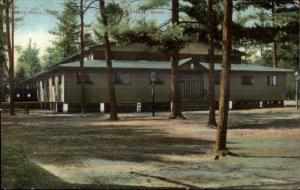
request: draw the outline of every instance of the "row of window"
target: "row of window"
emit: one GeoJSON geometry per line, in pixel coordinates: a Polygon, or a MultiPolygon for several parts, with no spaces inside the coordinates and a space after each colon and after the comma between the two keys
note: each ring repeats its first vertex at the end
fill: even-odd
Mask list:
{"type": "MultiPolygon", "coordinates": [[[[116,72],[114,76],[115,85],[116,84],[129,85],[131,82],[130,74],[122,72],[116,72]]],[[[165,75],[161,73],[153,72],[152,71],[149,75],[149,84],[154,83],[158,85],[162,85],[165,84],[165,75]]],[[[82,80],[81,73],[79,72],[76,73],[76,78],[77,84],[80,84],[83,79],[86,84],[94,84],[94,74],[89,72],[86,72],[84,77],[82,80]]]]}
{"type": "MultiPolygon", "coordinates": [[[[115,84],[118,84],[129,85],[131,82],[130,74],[122,72],[116,72],[114,76],[115,84]]],[[[156,84],[161,85],[165,84],[165,75],[161,73],[153,72],[152,71],[149,75],[149,83],[150,85],[153,81],[156,84]]],[[[254,80],[253,76],[249,75],[242,75],[241,78],[241,84],[244,85],[254,85],[254,80]]],[[[278,80],[276,75],[268,75],[267,78],[267,85],[270,86],[275,86],[278,84],[278,80]]],[[[86,84],[94,84],[94,74],[89,72],[88,71],[85,75],[83,80],[84,80],[86,84]]],[[[216,73],[215,78],[215,84],[218,85],[220,84],[220,73],[216,73]]],[[[77,72],[77,83],[80,84],[82,80],[80,72],[77,72]]],[[[59,85],[61,82],[61,80],[59,80],[59,85]]],[[[52,78],[52,82],[54,81],[52,78]]]]}
{"type": "MultiPolygon", "coordinates": [[[[254,85],[254,80],[253,76],[249,75],[245,75],[241,76],[241,84],[244,85],[254,85]]],[[[268,75],[267,78],[267,85],[270,86],[274,86],[278,85],[278,80],[276,75],[268,75]]],[[[220,83],[221,78],[220,73],[216,73],[215,76],[215,84],[217,85],[221,84],[220,83]]]]}

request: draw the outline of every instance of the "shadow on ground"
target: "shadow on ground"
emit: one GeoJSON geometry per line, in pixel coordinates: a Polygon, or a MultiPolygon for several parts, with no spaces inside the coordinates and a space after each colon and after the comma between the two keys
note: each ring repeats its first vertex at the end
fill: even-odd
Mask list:
{"type": "Polygon", "coordinates": [[[278,119],[274,118],[274,119],[265,120],[258,122],[253,119],[253,121],[249,121],[249,120],[249,118],[247,118],[248,121],[246,121],[243,123],[243,121],[240,121],[241,124],[232,124],[230,127],[230,129],[271,129],[269,128],[276,129],[287,129],[300,128],[300,120],[299,118],[291,119],[278,119]]]}
{"type": "MultiPolygon", "coordinates": [[[[108,184],[77,184],[69,183],[64,181],[58,177],[47,171],[30,161],[22,154],[22,150],[18,147],[14,147],[5,145],[2,150],[2,155],[4,155],[2,159],[1,176],[1,187],[7,189],[150,189],[149,187],[139,186],[135,186],[108,184]]],[[[162,189],[158,187],[156,188],[150,188],[153,189],[162,189]]],[[[171,188],[174,189],[185,189],[183,188],[171,188]]],[[[163,189],[168,189],[167,187],[163,189]]]]}
{"type": "MultiPolygon", "coordinates": [[[[4,140],[16,144],[22,144],[25,154],[32,158],[38,158],[40,161],[49,163],[70,162],[89,158],[140,162],[155,161],[161,161],[161,155],[188,155],[193,154],[197,155],[204,154],[211,151],[214,141],[204,140],[200,138],[178,137],[171,136],[163,130],[158,128],[152,128],[145,126],[139,126],[123,125],[116,123],[113,125],[88,125],[87,121],[77,122],[67,117],[51,117],[51,119],[46,121],[40,118],[34,121],[16,121],[10,124],[9,122],[6,123],[4,140]]],[[[91,118],[91,122],[95,121],[91,118]]]]}

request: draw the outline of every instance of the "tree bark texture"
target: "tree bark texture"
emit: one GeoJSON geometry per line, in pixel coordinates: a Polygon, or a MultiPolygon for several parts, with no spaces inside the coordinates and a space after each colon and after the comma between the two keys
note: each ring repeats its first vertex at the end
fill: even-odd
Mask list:
{"type": "Polygon", "coordinates": [[[85,0],[80,0],[80,71],[79,71],[80,73],[81,97],[80,101],[81,105],[81,112],[84,113],[85,113],[86,109],[85,100],[85,79],[84,62],[84,51],[85,47],[84,36],[84,8],[83,1],[85,0]]]}
{"type": "MultiPolygon", "coordinates": [[[[184,119],[184,116],[182,115],[181,102],[181,98],[180,91],[178,83],[178,72],[177,72],[180,55],[179,57],[179,49],[176,48],[172,50],[171,55],[171,83],[172,103],[172,112],[170,117],[168,118],[173,119],[184,119]]],[[[175,26],[179,24],[179,0],[172,0],[172,22],[173,26],[175,26]]]]}
{"type": "Polygon", "coordinates": [[[216,143],[216,151],[218,152],[222,151],[226,151],[226,140],[227,136],[228,118],[229,109],[230,91],[230,75],[231,65],[229,59],[230,61],[231,49],[231,34],[232,12],[232,6],[233,8],[232,0],[224,0],[224,9],[223,32],[223,46],[222,44],[223,50],[222,64],[221,83],[220,89],[219,108],[219,114],[217,134],[216,143]]]}
{"type": "Polygon", "coordinates": [[[208,124],[210,125],[217,126],[215,114],[215,78],[214,59],[214,40],[213,21],[213,0],[208,0],[208,47],[209,67],[209,117],[208,124]]]}
{"type": "MultiPolygon", "coordinates": [[[[272,65],[275,69],[276,68],[278,67],[277,54],[277,44],[274,38],[274,41],[272,43],[272,65]]],[[[275,4],[275,0],[272,0],[272,24],[274,28],[276,25],[275,10],[276,12],[275,8],[276,10],[275,4]]]]}
{"type": "Polygon", "coordinates": [[[109,35],[107,29],[108,24],[107,21],[107,17],[105,11],[105,4],[104,0],[99,0],[100,12],[103,24],[105,28],[104,37],[105,54],[107,67],[108,73],[108,84],[109,88],[110,104],[110,120],[114,120],[112,121],[118,120],[117,107],[116,95],[114,81],[114,73],[112,65],[112,53],[109,39],[109,35]]]}
{"type": "MultiPolygon", "coordinates": [[[[4,66],[5,62],[4,47],[5,42],[4,41],[4,35],[3,18],[3,7],[4,6],[0,5],[0,41],[1,39],[0,44],[0,110],[2,107],[3,91],[3,82],[4,66]]],[[[1,115],[0,117],[0,122],[1,120],[1,115]]]]}
{"type": "Polygon", "coordinates": [[[8,3],[8,1],[5,1],[7,6],[6,7],[5,11],[6,13],[5,17],[6,19],[5,24],[6,22],[6,36],[8,53],[9,69],[8,76],[9,74],[9,84],[10,106],[9,113],[11,116],[15,115],[15,87],[14,70],[14,66],[13,53],[13,49],[11,39],[11,32],[10,27],[11,29],[10,22],[10,13],[9,15],[10,10],[10,6],[8,3]]]}

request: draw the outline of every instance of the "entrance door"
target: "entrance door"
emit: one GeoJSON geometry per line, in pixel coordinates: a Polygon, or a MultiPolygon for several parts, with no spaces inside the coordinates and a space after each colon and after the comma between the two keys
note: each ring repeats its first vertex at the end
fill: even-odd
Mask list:
{"type": "Polygon", "coordinates": [[[201,97],[203,94],[203,75],[197,74],[181,74],[179,78],[179,85],[181,96],[182,97],[201,97]]]}

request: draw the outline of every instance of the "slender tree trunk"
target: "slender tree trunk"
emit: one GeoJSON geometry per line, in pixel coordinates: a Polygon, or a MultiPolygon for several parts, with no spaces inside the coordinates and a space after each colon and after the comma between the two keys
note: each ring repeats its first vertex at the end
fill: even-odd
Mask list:
{"type": "MultiPolygon", "coordinates": [[[[272,64],[274,68],[278,67],[277,54],[277,44],[275,40],[275,38],[272,44],[272,64]]],[[[272,26],[274,27],[276,26],[275,13],[275,0],[272,0],[272,26]]]]}
{"type": "MultiPolygon", "coordinates": [[[[0,109],[2,109],[3,91],[3,82],[4,66],[5,62],[4,47],[5,42],[4,41],[3,21],[3,7],[4,6],[0,5],[0,109]]],[[[0,112],[0,125],[1,123],[1,119],[2,115],[0,112]]]]}
{"type": "Polygon", "coordinates": [[[84,15],[83,8],[84,10],[83,4],[83,0],[81,0],[80,3],[80,11],[81,9],[80,16],[80,69],[81,93],[81,101],[80,99],[81,107],[81,112],[84,113],[85,113],[86,109],[85,100],[85,80],[84,63],[84,50],[85,46],[84,37],[84,15]]]}
{"type": "Polygon", "coordinates": [[[230,74],[231,66],[230,62],[231,48],[231,34],[232,12],[232,0],[224,0],[224,10],[223,33],[223,50],[222,67],[223,67],[221,75],[220,97],[219,102],[219,115],[217,135],[216,144],[216,151],[218,152],[222,151],[226,151],[226,141],[227,135],[228,117],[229,108],[230,92],[230,74]]]}
{"type": "Polygon", "coordinates": [[[8,3],[8,1],[6,1],[6,6],[7,4],[6,11],[6,29],[7,47],[8,51],[9,67],[9,78],[10,96],[10,110],[9,112],[11,116],[15,115],[15,86],[14,71],[14,67],[13,52],[12,48],[13,49],[11,40],[10,21],[10,16],[9,12],[10,6],[8,3]]]}
{"type": "Polygon", "coordinates": [[[12,0],[11,4],[12,8],[11,9],[12,21],[11,25],[12,25],[11,37],[12,51],[12,61],[14,66],[15,64],[15,17],[14,12],[15,0],[12,0]]]}
{"type": "Polygon", "coordinates": [[[105,4],[104,0],[99,0],[100,12],[103,24],[105,28],[104,37],[105,54],[107,67],[108,73],[108,84],[109,88],[110,104],[110,120],[116,121],[117,119],[118,121],[117,106],[116,97],[114,81],[114,74],[112,64],[112,53],[109,39],[109,35],[107,29],[108,25],[107,21],[107,17],[105,11],[105,4]]]}
{"type": "MultiPolygon", "coordinates": [[[[171,82],[172,102],[172,112],[170,117],[168,118],[173,119],[184,119],[184,117],[182,114],[181,103],[181,99],[180,90],[178,84],[178,72],[177,72],[179,60],[179,49],[175,48],[171,53],[171,82]]],[[[178,25],[179,23],[179,0],[172,0],[172,22],[174,26],[178,25]]]]}
{"type": "Polygon", "coordinates": [[[208,44],[209,64],[209,119],[208,124],[213,126],[217,126],[215,115],[215,78],[214,59],[214,39],[213,20],[213,0],[208,0],[208,44]]]}

